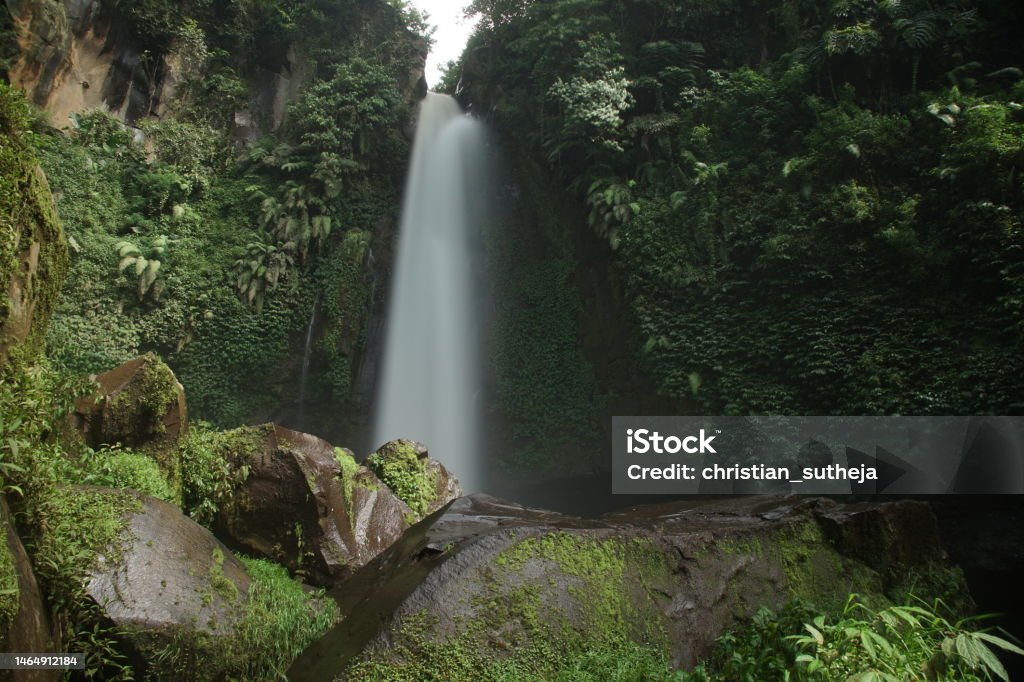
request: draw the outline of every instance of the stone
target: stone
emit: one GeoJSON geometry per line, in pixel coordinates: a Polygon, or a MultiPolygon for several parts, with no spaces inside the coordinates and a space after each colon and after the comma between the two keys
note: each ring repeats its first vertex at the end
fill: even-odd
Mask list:
{"type": "Polygon", "coordinates": [[[426,517],[463,495],[458,479],[437,460],[430,458],[427,446],[418,442],[398,439],[385,444],[367,459],[367,466],[407,504],[419,518],[426,517]]]}
{"type": "Polygon", "coordinates": [[[225,545],[170,504],[137,494],[141,507],[127,519],[125,531],[129,543],[115,556],[106,556],[91,570],[86,586],[86,595],[102,608],[104,616],[121,629],[132,633],[148,647],[158,640],[169,638],[183,630],[214,636],[231,636],[241,616],[250,581],[244,567],[225,545]]]}
{"type": "Polygon", "coordinates": [[[248,559],[241,560],[208,531],[170,504],[130,490],[85,486],[66,486],[53,489],[41,500],[40,526],[35,559],[45,572],[48,586],[68,608],[79,628],[103,627],[121,661],[131,665],[138,679],[197,680],[247,679],[247,671],[273,669],[288,664],[295,652],[335,620],[335,606],[320,594],[289,579],[284,568],[248,559]]]}
{"type": "Polygon", "coordinates": [[[403,502],[368,469],[357,464],[351,454],[317,437],[268,424],[260,449],[250,453],[244,463],[249,473],[217,516],[215,527],[219,534],[235,546],[254,554],[272,559],[312,584],[326,586],[346,578],[398,539],[417,517],[403,502]]]}
{"type": "Polygon", "coordinates": [[[81,432],[90,446],[121,445],[151,455],[175,490],[180,487],[181,465],[177,450],[178,445],[187,434],[188,414],[184,390],[170,369],[154,353],[148,353],[94,378],[99,387],[97,393],[76,401],[74,411],[70,418],[74,427],[81,432]]]}
{"type": "Polygon", "coordinates": [[[222,653],[237,646],[238,628],[245,618],[251,580],[244,567],[222,543],[172,505],[134,491],[92,486],[63,486],[51,488],[40,498],[33,560],[44,574],[52,598],[68,606],[78,626],[113,628],[118,653],[146,680],[145,668],[158,652],[189,652],[215,674],[217,666],[226,665],[222,653]]]}
{"type": "MultiPolygon", "coordinates": [[[[360,571],[337,594],[344,620],[294,663],[288,679],[361,679],[417,674],[424,678],[445,675],[437,666],[456,659],[468,670],[520,655],[543,676],[544,665],[588,647],[631,641],[668,652],[673,665],[688,667],[707,654],[720,634],[750,617],[763,605],[776,609],[795,596],[822,606],[841,605],[850,592],[876,596],[898,588],[895,571],[879,572],[863,561],[861,529],[884,517],[889,537],[911,541],[930,515],[924,503],[847,507],[828,501],[791,498],[749,498],[719,502],[681,502],[636,508],[592,521],[529,508],[481,495],[460,499],[410,530],[401,540],[360,571]],[[832,544],[831,535],[852,540],[832,544]]],[[[900,555],[904,576],[946,560],[933,535],[915,545],[924,553],[900,555]]]]}
{"type": "MultiPolygon", "coordinates": [[[[5,224],[9,218],[14,228],[8,238],[0,239],[0,286],[4,290],[0,300],[0,366],[6,365],[14,349],[21,349],[21,360],[30,361],[41,353],[48,325],[69,266],[69,258],[63,230],[56,214],[53,200],[44,172],[33,163],[22,167],[0,169],[4,173],[10,175],[4,179],[16,188],[16,205],[8,207],[14,215],[2,217],[5,224]]],[[[0,119],[1,129],[8,125],[0,119]]]]}
{"type": "MultiPolygon", "coordinates": [[[[0,652],[48,653],[60,650],[56,645],[57,639],[48,614],[48,610],[37,582],[30,560],[18,535],[5,499],[0,496],[0,522],[5,530],[6,546],[0,546],[0,588],[7,590],[13,589],[16,593],[0,595],[0,652]]],[[[55,682],[63,677],[60,670],[6,670],[0,672],[0,682],[55,682]]]]}

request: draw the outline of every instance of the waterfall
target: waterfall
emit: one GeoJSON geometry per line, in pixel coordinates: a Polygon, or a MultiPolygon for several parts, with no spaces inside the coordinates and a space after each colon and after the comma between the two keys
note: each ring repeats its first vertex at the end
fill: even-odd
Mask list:
{"type": "Polygon", "coordinates": [[[314,302],[307,330],[304,352],[300,384],[299,399],[299,422],[304,424],[305,408],[310,368],[314,336],[314,331],[319,302],[319,294],[314,302]]]}
{"type": "Polygon", "coordinates": [[[477,401],[480,384],[480,337],[478,303],[481,287],[475,281],[471,262],[475,235],[479,232],[476,206],[481,200],[485,171],[483,126],[462,114],[454,98],[429,92],[421,107],[404,202],[389,306],[381,385],[373,432],[376,445],[399,437],[425,442],[432,455],[458,476],[467,493],[479,490],[479,409],[477,401]]]}

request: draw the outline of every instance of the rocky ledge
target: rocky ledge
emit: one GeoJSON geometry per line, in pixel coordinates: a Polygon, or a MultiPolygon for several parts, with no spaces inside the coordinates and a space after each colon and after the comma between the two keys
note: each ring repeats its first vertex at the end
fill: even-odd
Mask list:
{"type": "Polygon", "coordinates": [[[639,507],[590,521],[521,506],[479,494],[458,500],[408,531],[398,542],[355,575],[336,595],[344,619],[295,663],[288,676],[292,680],[400,678],[415,671],[425,679],[442,679],[499,664],[543,669],[545,659],[572,655],[586,648],[628,640],[666,652],[676,665],[692,666],[724,631],[753,615],[761,605],[776,608],[796,598],[823,606],[842,601],[853,591],[876,600],[904,596],[910,584],[957,573],[949,571],[933,515],[925,503],[911,502],[849,506],[823,499],[763,498],[639,507]]]}

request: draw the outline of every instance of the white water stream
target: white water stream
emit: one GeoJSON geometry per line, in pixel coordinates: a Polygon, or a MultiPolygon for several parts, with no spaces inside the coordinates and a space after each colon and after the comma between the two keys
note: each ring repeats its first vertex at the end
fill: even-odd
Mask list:
{"type": "Polygon", "coordinates": [[[477,300],[481,292],[472,270],[473,240],[479,229],[474,220],[486,169],[482,125],[463,115],[454,99],[430,92],[422,103],[406,189],[388,316],[380,393],[373,430],[375,446],[399,437],[426,443],[432,456],[440,461],[459,478],[467,494],[480,489],[479,450],[480,414],[477,402],[480,385],[480,335],[477,300]]]}

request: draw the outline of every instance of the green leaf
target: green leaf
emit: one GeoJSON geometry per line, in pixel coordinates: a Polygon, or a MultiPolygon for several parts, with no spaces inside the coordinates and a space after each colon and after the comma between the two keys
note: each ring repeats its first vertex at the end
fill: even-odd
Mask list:
{"type": "Polygon", "coordinates": [[[972,634],[977,638],[994,645],[1007,651],[1013,653],[1020,655],[1024,655],[1024,650],[1008,641],[1002,638],[983,632],[976,632],[972,634]]]}

